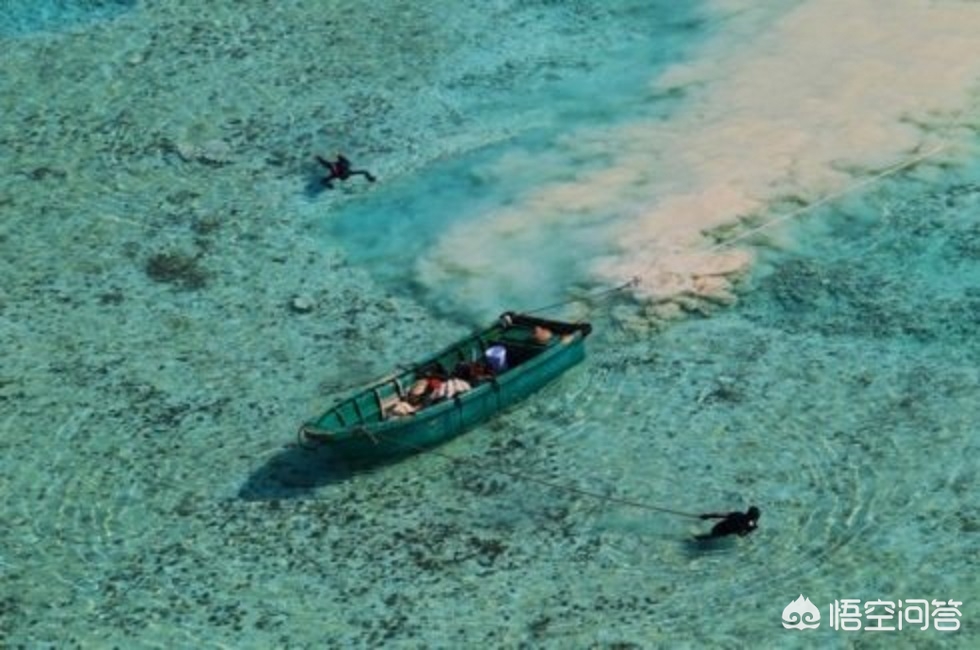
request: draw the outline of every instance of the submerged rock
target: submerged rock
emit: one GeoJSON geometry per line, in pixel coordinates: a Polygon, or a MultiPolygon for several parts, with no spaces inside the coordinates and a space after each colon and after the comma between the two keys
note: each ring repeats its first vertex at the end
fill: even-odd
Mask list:
{"type": "Polygon", "coordinates": [[[292,297],[289,303],[289,308],[293,313],[302,314],[307,314],[312,312],[316,307],[316,301],[311,296],[303,294],[292,297]]]}
{"type": "Polygon", "coordinates": [[[171,284],[183,289],[192,290],[203,288],[207,283],[209,274],[199,265],[199,256],[178,252],[156,253],[148,259],[145,268],[147,274],[153,281],[171,284]]]}

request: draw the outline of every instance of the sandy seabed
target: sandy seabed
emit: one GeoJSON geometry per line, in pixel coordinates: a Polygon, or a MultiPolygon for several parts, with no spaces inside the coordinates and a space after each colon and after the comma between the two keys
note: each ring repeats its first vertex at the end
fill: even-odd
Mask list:
{"type": "Polygon", "coordinates": [[[594,113],[542,108],[538,101],[560,87],[578,107],[588,79],[608,70],[595,55],[644,38],[649,2],[612,10],[530,3],[381,2],[353,10],[339,2],[140,3],[108,20],[3,38],[0,206],[0,406],[0,644],[12,647],[741,647],[808,647],[813,639],[782,629],[780,613],[802,591],[823,611],[836,598],[925,598],[963,601],[963,631],[849,636],[823,628],[812,637],[824,646],[975,646],[977,522],[977,211],[976,137],[975,8],[967,3],[899,3],[872,16],[870,3],[848,3],[846,29],[825,32],[841,2],[807,2],[790,11],[719,4],[663,25],[694,40],[704,61],[658,59],[636,106],[616,120],[614,101],[594,113]],[[470,464],[427,455],[367,473],[291,446],[293,430],[338,394],[466,332],[471,323],[443,317],[465,295],[476,315],[551,296],[526,281],[538,268],[511,275],[499,256],[516,248],[522,260],[566,271],[568,251],[587,251],[568,284],[593,288],[647,270],[649,250],[668,249],[697,268],[664,268],[645,295],[661,301],[678,285],[676,311],[699,315],[668,327],[649,325],[665,313],[627,299],[585,312],[596,324],[588,361],[531,401],[444,448],[445,453],[580,488],[696,512],[759,503],[765,514],[755,537],[706,549],[686,542],[701,523],[613,507],[580,495],[531,487],[470,464]],[[370,199],[480,151],[491,152],[471,175],[490,188],[520,168],[526,184],[467,222],[488,238],[475,247],[449,222],[415,260],[393,262],[415,294],[358,259],[331,225],[370,199]],[[733,253],[731,269],[704,251],[723,238],[841,189],[937,144],[949,153],[810,215],[797,229],[733,253]],[[317,193],[313,155],[340,148],[383,179],[317,193]],[[727,306],[731,284],[690,284],[732,272],[742,279],[739,305],[727,306]],[[852,59],[837,59],[839,39],[872,33],[852,59]],[[803,37],[811,66],[797,69],[783,53],[803,37]],[[873,76],[908,90],[896,97],[860,81],[873,76]],[[816,148],[803,137],[836,123],[841,127],[816,148]],[[807,105],[805,79],[831,95],[807,105]],[[769,35],[730,53],[762,24],[769,35]],[[672,110],[645,110],[646,93],[672,110]]]}

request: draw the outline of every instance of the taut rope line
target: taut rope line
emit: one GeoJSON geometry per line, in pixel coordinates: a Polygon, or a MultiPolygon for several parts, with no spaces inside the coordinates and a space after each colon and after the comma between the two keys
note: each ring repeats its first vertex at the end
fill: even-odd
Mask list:
{"type": "Polygon", "coordinates": [[[520,312],[526,314],[535,314],[540,312],[547,311],[576,302],[583,302],[588,299],[594,299],[618,292],[636,286],[640,280],[639,276],[633,276],[629,281],[617,286],[607,289],[599,290],[586,295],[551,304],[531,310],[520,312]]]}
{"type": "Polygon", "coordinates": [[[534,476],[490,466],[468,458],[456,456],[434,449],[411,444],[404,441],[387,438],[382,438],[390,442],[394,442],[406,449],[416,452],[431,454],[454,463],[469,465],[485,472],[492,472],[522,481],[533,483],[562,492],[571,493],[605,502],[694,519],[701,519],[700,515],[624,498],[606,495],[569,485],[551,482],[534,476]]]}
{"type": "MultiPolygon", "coordinates": [[[[948,145],[941,144],[921,154],[896,164],[876,174],[822,197],[807,205],[776,217],[727,239],[700,250],[704,252],[715,252],[768,229],[778,224],[801,216],[822,206],[863,188],[869,187],[889,177],[923,162],[948,149],[948,145]]],[[[611,288],[597,291],[593,293],[540,307],[522,313],[533,314],[550,310],[570,304],[613,294],[639,285],[642,280],[642,275],[635,275],[627,282],[611,288]]],[[[653,260],[642,270],[645,276],[657,261],[653,260]]]]}
{"type": "Polygon", "coordinates": [[[948,148],[948,144],[939,145],[925,153],[906,160],[890,167],[879,173],[850,185],[839,191],[831,193],[807,205],[772,219],[730,238],[709,247],[707,251],[712,252],[754,235],[779,223],[798,217],[823,205],[829,203],[860,189],[874,185],[888,177],[912,167],[937,155],[948,148]]]}

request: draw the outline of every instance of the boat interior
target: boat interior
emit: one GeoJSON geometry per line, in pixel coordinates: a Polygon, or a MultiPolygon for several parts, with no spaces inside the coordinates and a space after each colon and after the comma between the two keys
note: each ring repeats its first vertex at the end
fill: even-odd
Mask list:
{"type": "Polygon", "coordinates": [[[495,346],[502,346],[505,351],[507,367],[499,374],[506,374],[559,342],[559,337],[548,331],[546,337],[533,327],[501,325],[459,342],[416,366],[382,380],[368,389],[342,401],[324,415],[317,423],[317,428],[329,430],[343,429],[348,427],[380,422],[388,417],[392,406],[407,399],[409,390],[418,380],[433,377],[448,378],[453,376],[462,363],[474,363],[484,360],[487,350],[495,346]]]}

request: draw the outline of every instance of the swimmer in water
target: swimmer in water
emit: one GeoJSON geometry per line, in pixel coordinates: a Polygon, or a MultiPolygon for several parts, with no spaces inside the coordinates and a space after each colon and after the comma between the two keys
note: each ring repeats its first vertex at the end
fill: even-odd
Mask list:
{"type": "Polygon", "coordinates": [[[318,162],[328,170],[328,175],[321,180],[321,183],[328,188],[332,188],[332,180],[338,180],[344,181],[354,175],[362,175],[366,177],[369,182],[375,182],[376,178],[369,172],[365,170],[356,170],[351,168],[350,160],[338,153],[336,161],[329,161],[318,155],[315,157],[318,162]]]}
{"type": "Polygon", "coordinates": [[[695,539],[702,541],[735,534],[743,537],[756,530],[761,512],[756,506],[750,506],[746,512],[731,512],[723,514],[713,513],[700,514],[700,519],[704,520],[711,519],[722,519],[706,534],[696,535],[695,539]]]}

